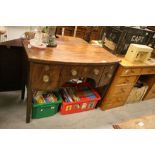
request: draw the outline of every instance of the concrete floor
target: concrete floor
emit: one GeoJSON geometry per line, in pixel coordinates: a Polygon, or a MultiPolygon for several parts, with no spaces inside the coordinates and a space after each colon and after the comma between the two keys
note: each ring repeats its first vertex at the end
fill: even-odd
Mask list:
{"type": "Polygon", "coordinates": [[[98,128],[112,128],[112,125],[116,123],[124,121],[141,116],[155,113],[155,99],[145,101],[137,103],[132,104],[128,104],[124,106],[105,111],[101,111],[99,108],[94,110],[85,112],[67,115],[61,115],[58,113],[55,115],[50,117],[39,119],[35,119],[31,120],[31,123],[27,124],[25,123],[26,105],[26,101],[21,102],[20,99],[20,94],[19,90],[14,92],[6,92],[0,93],[0,128],[32,128],[50,128],[55,129],[53,128],[60,129],[66,128],[69,129],[79,129],[98,128]]]}

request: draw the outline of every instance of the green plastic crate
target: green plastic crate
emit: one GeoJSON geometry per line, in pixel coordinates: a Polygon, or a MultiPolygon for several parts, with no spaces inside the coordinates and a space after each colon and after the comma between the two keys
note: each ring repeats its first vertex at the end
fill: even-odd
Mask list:
{"type": "Polygon", "coordinates": [[[54,92],[56,96],[58,99],[58,101],[54,102],[49,102],[41,104],[35,103],[33,103],[32,108],[32,118],[41,118],[50,116],[55,115],[58,111],[59,106],[62,102],[62,98],[60,96],[58,92],[54,92]]]}

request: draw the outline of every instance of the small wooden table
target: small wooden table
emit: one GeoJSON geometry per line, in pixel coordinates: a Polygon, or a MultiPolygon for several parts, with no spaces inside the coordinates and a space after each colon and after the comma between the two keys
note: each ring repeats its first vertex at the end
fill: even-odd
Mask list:
{"type": "MultiPolygon", "coordinates": [[[[100,47],[95,47],[89,44],[83,40],[79,38],[72,37],[68,37],[59,37],[57,40],[57,47],[53,48],[40,49],[34,48],[28,48],[29,42],[25,40],[23,43],[26,52],[28,63],[28,74],[29,72],[28,81],[28,90],[27,95],[28,93],[27,109],[26,122],[28,123],[30,122],[32,105],[32,90],[51,90],[56,88],[60,86],[64,83],[72,79],[75,79],[80,77],[85,78],[91,78],[95,80],[97,86],[99,87],[106,86],[107,87],[110,83],[117,67],[118,63],[120,59],[108,52],[107,50],[100,47]]],[[[101,94],[102,98],[104,97],[105,87],[101,94]]]]}
{"type": "Polygon", "coordinates": [[[113,125],[113,128],[118,129],[155,129],[155,114],[151,114],[153,115],[143,116],[138,118],[132,119],[128,121],[121,123],[120,123],[113,125]]]}

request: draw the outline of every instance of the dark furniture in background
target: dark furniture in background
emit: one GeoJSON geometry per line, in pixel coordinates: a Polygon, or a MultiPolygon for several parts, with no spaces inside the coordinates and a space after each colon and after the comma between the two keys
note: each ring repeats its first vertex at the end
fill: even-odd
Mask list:
{"type": "Polygon", "coordinates": [[[110,51],[114,54],[118,54],[122,55],[126,54],[128,48],[130,44],[130,43],[134,43],[148,45],[151,47],[154,47],[155,45],[155,31],[150,30],[145,28],[146,29],[134,27],[116,26],[111,26],[113,27],[107,26],[105,30],[105,38],[109,41],[113,42],[116,46],[114,50],[112,50],[110,51]]]}
{"type": "MultiPolygon", "coordinates": [[[[82,38],[83,39],[88,42],[90,42],[92,40],[98,40],[102,38],[101,33],[103,31],[104,27],[102,26],[77,26],[76,37],[82,38]]],[[[75,26],[57,26],[57,31],[56,33],[60,35],[62,34],[62,28],[65,28],[64,35],[67,36],[73,36],[74,34],[74,32],[75,26]]]]}
{"type": "Polygon", "coordinates": [[[1,43],[0,44],[0,91],[10,91],[21,90],[21,99],[24,99],[25,90],[26,74],[26,63],[24,55],[24,48],[23,48],[21,39],[18,39],[14,40],[1,43]]]}

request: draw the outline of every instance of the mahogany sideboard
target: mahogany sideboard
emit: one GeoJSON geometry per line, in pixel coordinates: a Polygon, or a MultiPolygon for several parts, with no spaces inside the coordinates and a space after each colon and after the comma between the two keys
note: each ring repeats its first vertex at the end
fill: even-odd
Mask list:
{"type": "Polygon", "coordinates": [[[31,118],[32,102],[32,90],[51,90],[56,88],[60,86],[64,83],[72,79],[79,78],[91,78],[95,80],[97,87],[103,87],[104,91],[103,89],[101,92],[102,99],[105,91],[105,90],[110,83],[116,70],[118,64],[120,59],[108,52],[107,50],[100,47],[95,47],[89,44],[81,38],[69,37],[66,36],[57,38],[57,48],[52,48],[38,49],[33,47],[29,48],[28,47],[29,42],[26,40],[23,41],[23,45],[25,49],[27,57],[28,64],[28,68],[27,99],[27,105],[26,122],[29,123],[31,118]]]}
{"type": "Polygon", "coordinates": [[[122,59],[115,75],[115,76],[112,81],[110,86],[107,91],[101,105],[101,109],[104,110],[105,110],[121,106],[125,104],[131,91],[139,78],[143,76],[144,78],[145,76],[144,82],[148,85],[148,89],[144,97],[143,96],[143,100],[152,99],[150,98],[155,98],[155,63],[150,64],[142,63],[131,63],[126,60],[123,57],[122,59]]]}

